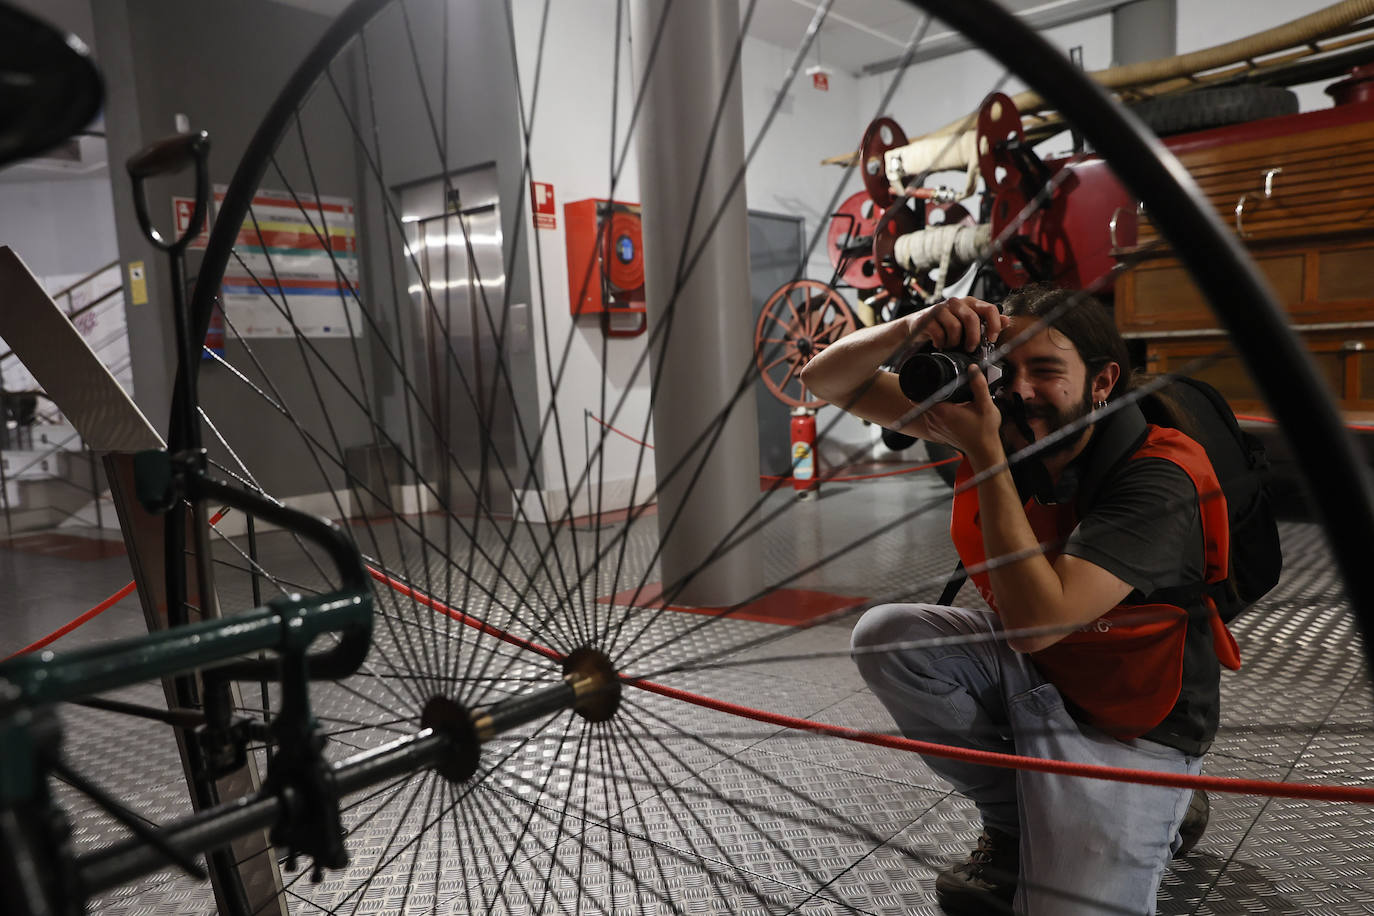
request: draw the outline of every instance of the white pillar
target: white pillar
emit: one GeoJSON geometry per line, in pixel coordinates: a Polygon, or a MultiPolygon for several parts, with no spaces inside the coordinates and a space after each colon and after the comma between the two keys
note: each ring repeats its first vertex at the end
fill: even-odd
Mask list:
{"type": "MultiPolygon", "coordinates": [[[[738,0],[637,0],[633,8],[635,75],[646,87],[637,136],[649,330],[657,335],[650,358],[656,378],[654,421],[656,478],[662,483],[735,394],[752,360],[753,336],[749,275],[747,210],[743,182],[730,189],[743,164],[745,146],[739,68],[730,69],[739,33],[738,0]],[[665,36],[654,51],[654,37],[667,7],[665,36]]],[[[700,565],[759,496],[757,412],[751,384],[737,400],[695,483],[690,485],[705,450],[700,446],[660,492],[658,516],[663,545],[660,563],[664,586],[670,589],[700,565]]],[[[676,602],[709,607],[734,603],[754,595],[764,584],[759,553],[751,541],[742,544],[696,575],[676,602]]]]}

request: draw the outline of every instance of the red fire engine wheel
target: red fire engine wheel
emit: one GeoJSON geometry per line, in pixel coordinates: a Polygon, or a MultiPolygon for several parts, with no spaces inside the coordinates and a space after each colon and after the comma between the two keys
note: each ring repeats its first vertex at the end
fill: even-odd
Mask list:
{"type": "Polygon", "coordinates": [[[818,408],[827,402],[817,399],[809,399],[800,379],[801,370],[817,353],[857,328],[857,323],[846,301],[830,285],[814,280],[797,280],[780,287],[765,303],[758,319],[755,338],[755,359],[763,381],[771,393],[788,406],[818,408]]]}
{"type": "Polygon", "coordinates": [[[1000,147],[1007,142],[1024,142],[1024,133],[1021,118],[1018,110],[1010,98],[1002,93],[994,93],[987,98],[980,108],[977,123],[976,144],[980,173],[989,190],[995,194],[1009,187],[1019,187],[1022,177],[1013,157],[1000,147]]]}
{"type": "Polygon", "coordinates": [[[872,241],[880,212],[866,192],[858,192],[847,199],[832,216],[827,233],[827,249],[832,265],[845,283],[859,290],[872,290],[880,284],[872,250],[872,241]]]}
{"type": "Polygon", "coordinates": [[[908,286],[910,279],[904,270],[896,263],[894,252],[897,238],[921,228],[920,223],[909,200],[904,198],[887,209],[879,219],[874,235],[874,259],[877,265],[879,280],[886,291],[897,300],[905,298],[913,292],[908,286]]]}
{"type": "Polygon", "coordinates": [[[995,196],[991,209],[992,237],[1007,239],[993,261],[999,275],[1011,288],[1017,288],[1038,280],[1054,280],[1062,282],[1074,266],[1073,254],[1062,230],[1048,215],[1053,212],[1051,207],[1034,207],[1029,218],[1023,215],[1029,206],[1026,198],[1016,187],[1008,187],[995,196]]]}
{"type": "Polygon", "coordinates": [[[876,205],[883,208],[889,207],[895,199],[886,174],[885,153],[890,150],[907,144],[907,136],[892,118],[880,117],[871,122],[864,134],[859,152],[861,176],[865,189],[876,205]]]}

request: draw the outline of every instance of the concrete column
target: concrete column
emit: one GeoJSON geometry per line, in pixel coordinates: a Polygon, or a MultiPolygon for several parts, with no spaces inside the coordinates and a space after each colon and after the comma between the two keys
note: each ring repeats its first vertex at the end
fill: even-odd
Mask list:
{"type": "Polygon", "coordinates": [[[1112,65],[1123,65],[1176,55],[1177,37],[1177,0],[1137,0],[1112,10],[1112,65]]]}
{"type": "MultiPolygon", "coordinates": [[[[739,71],[729,71],[739,32],[738,0],[636,0],[632,14],[636,77],[646,88],[637,136],[649,329],[657,335],[650,357],[656,378],[654,425],[656,478],[663,482],[735,394],[752,360],[747,211],[743,183],[730,187],[742,167],[745,147],[739,71]],[[666,33],[651,63],[649,57],[666,6],[666,33]],[[701,256],[685,272],[704,240],[701,256]]],[[[759,496],[757,418],[752,386],[745,387],[690,491],[686,490],[705,454],[699,447],[660,492],[658,515],[663,548],[660,564],[664,587],[671,588],[700,565],[759,496]]],[[[762,587],[761,552],[747,542],[709,564],[675,600],[699,606],[719,606],[748,598],[762,587]]]]}

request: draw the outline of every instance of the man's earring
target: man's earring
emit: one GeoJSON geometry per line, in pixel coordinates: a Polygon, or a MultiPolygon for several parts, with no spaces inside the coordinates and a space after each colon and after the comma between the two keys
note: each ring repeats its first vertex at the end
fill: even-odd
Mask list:
{"type": "Polygon", "coordinates": [[[1094,403],[1094,409],[1101,410],[1105,408],[1107,404],[1106,400],[1099,400],[1094,403]]]}

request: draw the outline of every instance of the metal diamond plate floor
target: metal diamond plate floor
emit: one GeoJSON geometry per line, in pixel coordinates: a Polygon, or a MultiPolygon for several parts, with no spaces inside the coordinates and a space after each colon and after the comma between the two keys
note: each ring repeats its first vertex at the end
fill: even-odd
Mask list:
{"type": "MultiPolygon", "coordinates": [[[[912,754],[769,726],[630,690],[616,719],[591,727],[564,713],[488,744],[477,784],[452,786],[430,774],[379,787],[348,802],[351,865],[312,885],[305,871],[285,875],[291,911],[303,913],[785,913],[934,914],[934,871],[964,854],[979,829],[971,808],[912,754]]],[[[441,521],[422,519],[356,528],[363,550],[424,592],[495,624],[563,648],[587,640],[611,647],[626,670],[723,700],[873,731],[892,729],[845,655],[853,614],[809,629],[602,605],[594,599],[655,580],[656,520],[558,536],[481,526],[476,550],[459,558],[471,578],[456,577],[442,556],[447,534],[441,521]],[[624,533],[625,551],[607,553],[584,578],[577,574],[611,538],[624,533]]],[[[1223,725],[1205,770],[1215,775],[1368,784],[1374,776],[1374,699],[1360,641],[1317,527],[1284,523],[1285,576],[1276,590],[1234,625],[1245,667],[1223,677],[1223,725]]],[[[1374,808],[1294,802],[1213,793],[1211,826],[1198,849],[1168,870],[1158,899],[1160,914],[1374,914],[1374,808]]],[[[757,535],[758,556],[771,583],[883,599],[933,600],[954,560],[945,532],[948,497],[935,479],[890,479],[828,488],[818,501],[770,496],[764,511],[782,510],[757,535]],[[858,538],[891,529],[853,549],[858,538]]],[[[421,700],[436,692],[461,695],[478,706],[550,681],[558,668],[540,657],[482,637],[448,617],[386,592],[379,598],[377,645],[360,677],[316,690],[313,702],[337,759],[411,732],[421,700]]],[[[70,764],[156,823],[188,808],[178,755],[166,727],[86,709],[63,710],[70,764]]],[[[8,653],[66,621],[128,580],[125,557],[79,562],[0,549],[5,624],[0,654],[8,653]]],[[[213,913],[209,888],[168,871],[91,901],[92,913],[213,913]]],[[[263,562],[288,590],[320,586],[319,565],[281,533],[262,535],[263,562]]],[[[122,830],[73,790],[59,786],[83,850],[109,844],[122,830]]],[[[58,644],[69,648],[142,631],[142,613],[128,600],[58,644]]],[[[229,610],[252,605],[241,543],[219,545],[221,602],[229,610]]],[[[158,686],[120,691],[120,698],[153,705],[163,702],[158,686]]],[[[262,705],[260,688],[244,685],[245,707],[262,705]]]]}

